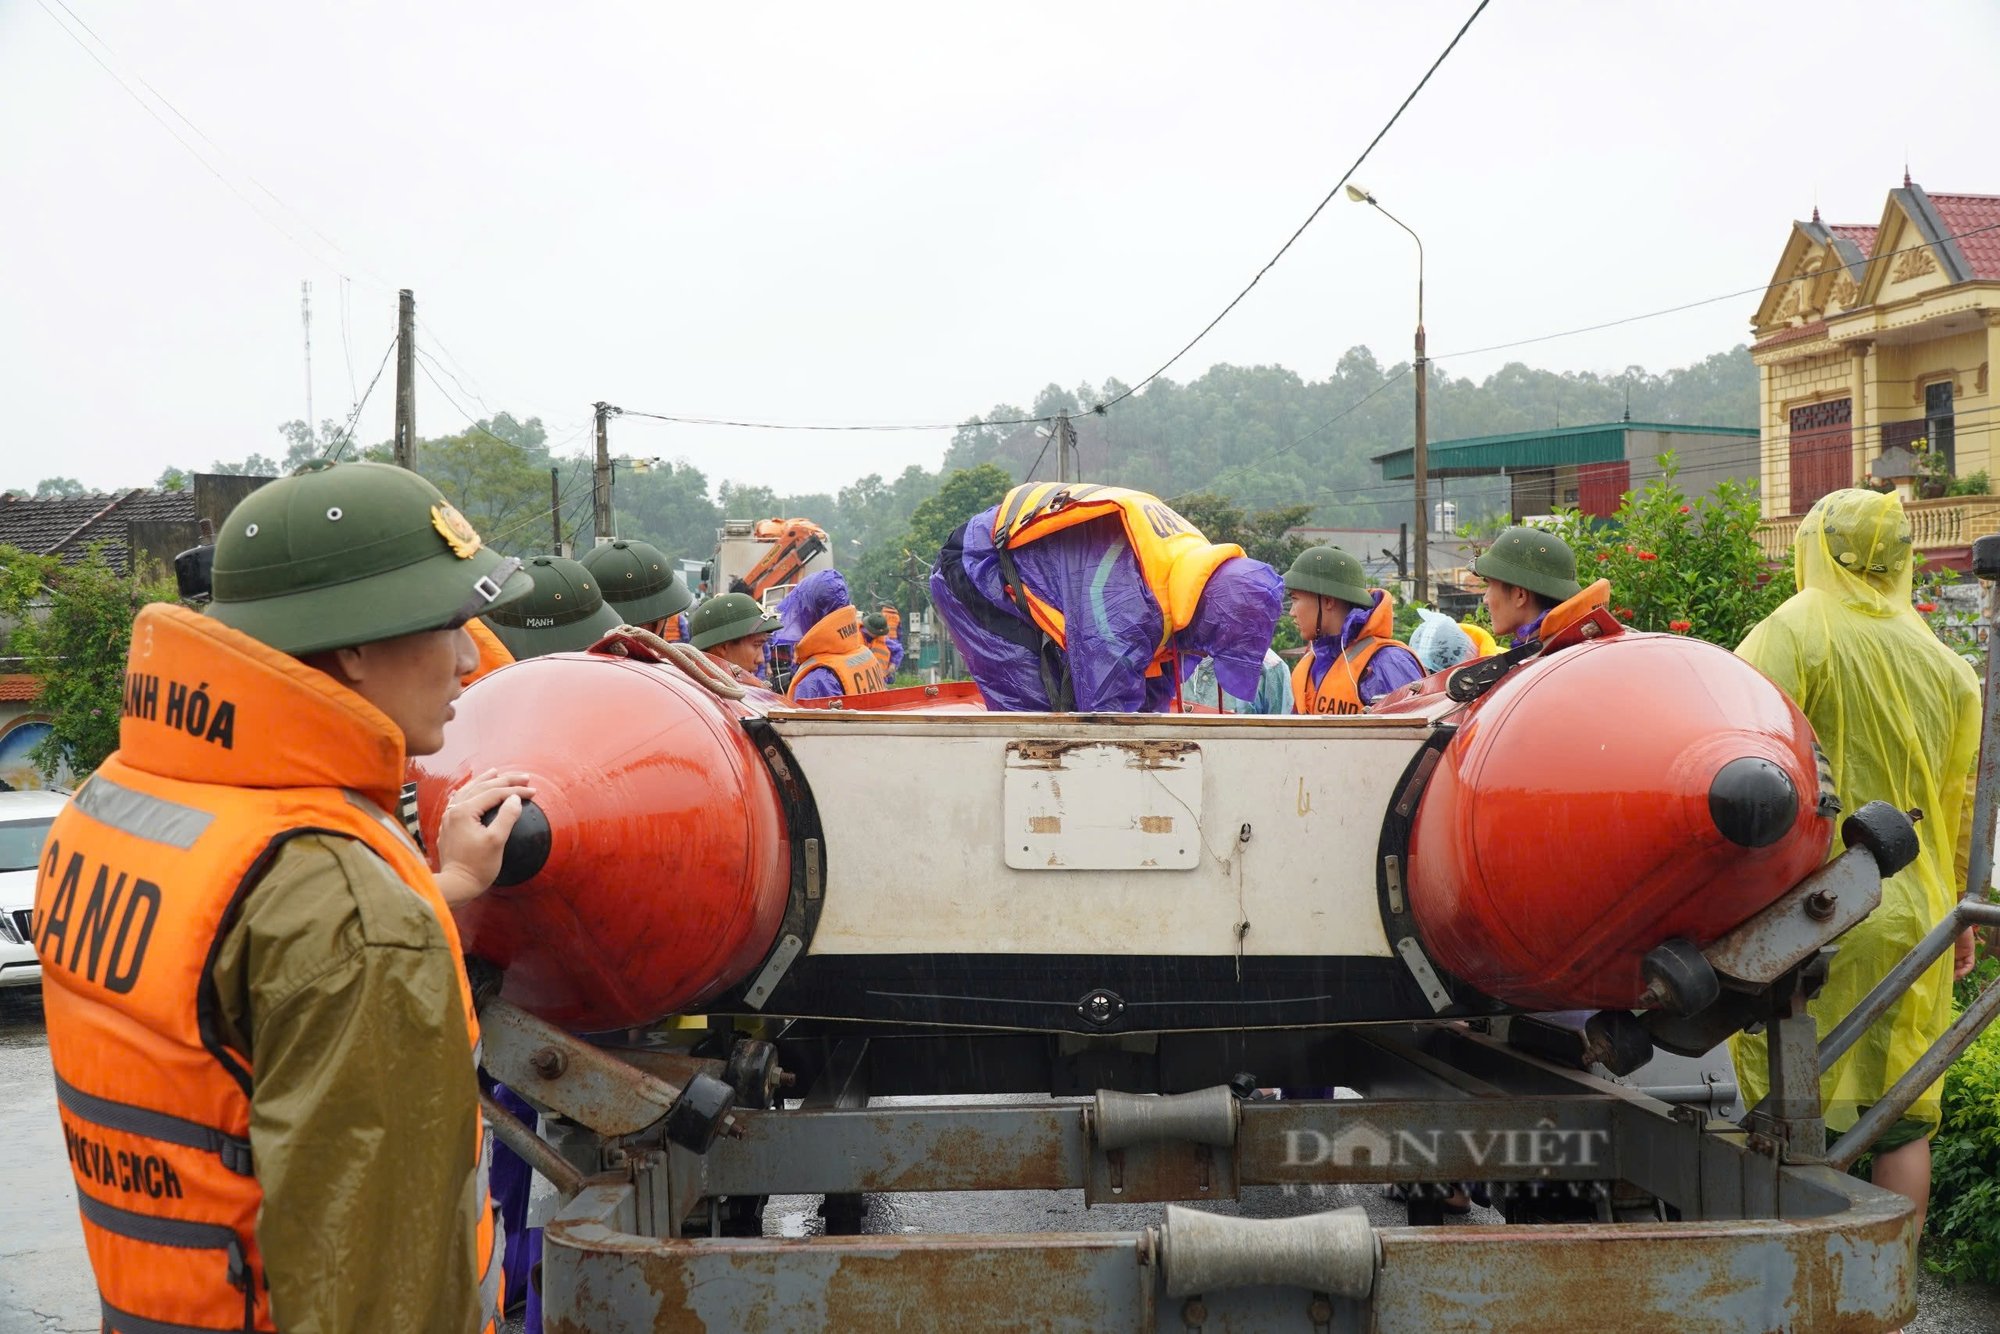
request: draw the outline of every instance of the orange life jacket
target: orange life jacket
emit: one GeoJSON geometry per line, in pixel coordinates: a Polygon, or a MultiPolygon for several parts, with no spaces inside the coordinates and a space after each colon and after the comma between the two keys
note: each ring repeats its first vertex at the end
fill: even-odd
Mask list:
{"type": "MultiPolygon", "coordinates": [[[[52,823],[38,876],[34,927],[59,1110],[107,1330],[275,1330],[256,1229],[262,1197],[248,1140],[253,1082],[250,1054],[225,1046],[211,1012],[210,959],[233,911],[289,836],[327,831],[365,844],[429,905],[457,959],[457,929],[420,852],[391,817],[404,767],[401,736],[387,718],[333,679],[220,623],[175,606],[155,603],[136,618],[127,669],[120,749],[102,764],[52,823]]],[[[485,1177],[484,1131],[461,1147],[468,1188],[477,1191],[479,1224],[463,1245],[482,1276],[482,1329],[495,1329],[502,1266],[485,1177]]],[[[459,988],[473,1050],[479,1034],[463,969],[459,988]]],[[[474,1071],[467,1070],[464,1097],[477,1098],[474,1071]]]]}
{"type": "Polygon", "coordinates": [[[1360,695],[1360,681],[1372,657],[1382,649],[1398,643],[1393,637],[1394,614],[1392,598],[1383,590],[1370,590],[1378,596],[1374,608],[1357,635],[1328,668],[1316,688],[1310,678],[1315,656],[1310,647],[1295,665],[1292,675],[1294,712],[1302,714],[1360,714],[1366,707],[1360,695]]]}
{"type": "Polygon", "coordinates": [[[890,635],[885,633],[882,637],[867,640],[867,645],[875,660],[878,672],[885,683],[892,678],[892,663],[889,645],[890,635]]]}
{"type": "Polygon", "coordinates": [[[1610,589],[1609,579],[1600,579],[1581,589],[1578,594],[1550,609],[1545,615],[1538,633],[1545,654],[1589,639],[1622,632],[1624,628],[1609,611],[1610,589]]]}
{"type": "Polygon", "coordinates": [[[798,642],[794,650],[796,666],[792,675],[788,698],[811,669],[823,667],[833,671],[840,683],[843,696],[884,690],[886,677],[877,664],[877,656],[864,640],[858,609],[848,605],[836,609],[814,624],[798,642]]]}
{"type": "Polygon", "coordinates": [[[512,664],[516,659],[492,630],[481,619],[475,618],[466,623],[465,629],[472,639],[478,651],[478,661],[473,671],[460,680],[466,686],[500,668],[512,664]]]}
{"type": "MultiPolygon", "coordinates": [[[[992,530],[995,542],[1011,551],[1057,531],[1109,515],[1119,518],[1142,575],[1162,616],[1162,634],[1147,675],[1157,675],[1167,657],[1170,638],[1190,624],[1208,579],[1223,562],[1245,555],[1239,544],[1212,544],[1166,503],[1147,493],[1118,487],[1089,484],[1030,483],[1011,489],[996,511],[992,530]]],[[[1044,634],[1066,649],[1065,615],[1025,588],[1014,590],[1044,634]]]]}

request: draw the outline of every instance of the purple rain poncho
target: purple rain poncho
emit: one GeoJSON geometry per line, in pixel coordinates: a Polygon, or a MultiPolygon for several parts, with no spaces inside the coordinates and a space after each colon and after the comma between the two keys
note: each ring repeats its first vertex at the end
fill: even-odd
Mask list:
{"type": "MultiPolygon", "coordinates": [[[[851,595],[843,577],[838,570],[825,569],[806,576],[781,603],[777,611],[783,622],[770,641],[773,646],[794,647],[820,620],[851,603],[851,595]]],[[[818,667],[793,680],[790,695],[793,699],[827,698],[844,694],[838,675],[828,668],[818,667]]]]}
{"type": "MultiPolygon", "coordinates": [[[[1423,678],[1426,674],[1416,655],[1399,642],[1384,647],[1372,655],[1357,684],[1357,691],[1364,706],[1370,706],[1389,693],[1423,678]]],[[[1309,672],[1311,688],[1316,690],[1330,667],[1361,632],[1383,594],[1377,591],[1367,607],[1353,609],[1344,619],[1340,635],[1317,637],[1312,642],[1312,666],[1309,672]]]]}
{"type": "MultiPolygon", "coordinates": [[[[1164,622],[1117,516],[1105,516],[1046,535],[1011,552],[1022,581],[1034,595],[1065,614],[1067,651],[1045,642],[1030,618],[1007,597],[992,531],[996,507],[977,515],[949,539],[929,582],[933,600],[990,708],[999,711],[1049,711],[1052,707],[1043,667],[1054,677],[1067,670],[1076,712],[1164,712],[1170,707],[1176,685],[1171,672],[1146,677],[1164,622]]],[[[1282,582],[1268,564],[1238,557],[1219,565],[1206,584],[1190,623],[1171,644],[1187,654],[1213,658],[1221,689],[1240,697],[1254,696],[1282,606],[1282,582]]]]}

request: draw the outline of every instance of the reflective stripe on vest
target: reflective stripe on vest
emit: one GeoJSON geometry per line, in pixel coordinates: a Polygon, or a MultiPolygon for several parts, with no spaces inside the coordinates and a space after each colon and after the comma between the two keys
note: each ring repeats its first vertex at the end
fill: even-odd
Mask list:
{"type": "Polygon", "coordinates": [[[185,851],[191,849],[215,819],[210,813],[121,786],[100,776],[88,780],[73,798],[73,804],[98,821],[136,837],[185,851]]]}
{"type": "Polygon", "coordinates": [[[884,679],[873,652],[863,640],[858,610],[850,604],[829,613],[807,631],[795,648],[796,664],[787,696],[795,700],[797,687],[810,671],[820,667],[831,670],[839,681],[843,696],[868,693],[884,689],[884,679]]]}
{"type": "Polygon", "coordinates": [[[246,1138],[239,1138],[200,1123],[126,1103],[115,1102],[81,1092],[56,1075],[55,1080],[58,1105],[79,1119],[109,1130],[131,1134],[177,1146],[197,1149],[216,1155],[225,1167],[241,1176],[254,1175],[251,1142],[246,1138]]]}

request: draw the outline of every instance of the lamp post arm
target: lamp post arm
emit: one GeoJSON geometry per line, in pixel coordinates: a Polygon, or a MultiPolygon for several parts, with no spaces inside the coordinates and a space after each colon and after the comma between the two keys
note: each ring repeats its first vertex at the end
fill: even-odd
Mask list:
{"type": "Polygon", "coordinates": [[[1411,236],[1417,246],[1419,263],[1418,286],[1417,321],[1420,330],[1423,324],[1424,262],[1423,243],[1417,233],[1393,214],[1370,197],[1368,202],[1392,222],[1411,236]]]}

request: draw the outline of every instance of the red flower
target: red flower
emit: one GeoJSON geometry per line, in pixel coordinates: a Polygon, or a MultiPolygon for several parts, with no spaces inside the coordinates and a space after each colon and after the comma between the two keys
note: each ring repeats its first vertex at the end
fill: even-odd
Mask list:
{"type": "Polygon", "coordinates": [[[1626,545],[1624,548],[1625,553],[1629,555],[1634,553],[1634,547],[1630,545],[1626,545]]]}
{"type": "Polygon", "coordinates": [[[1614,614],[1621,620],[1629,621],[1635,614],[1632,608],[1626,607],[1619,607],[1614,609],[1614,614]]]}
{"type": "Polygon", "coordinates": [[[1599,562],[1605,562],[1609,560],[1609,553],[1605,552],[1599,552],[1596,557],[1599,562]]]}
{"type": "Polygon", "coordinates": [[[1649,562],[1657,560],[1657,554],[1649,551],[1642,551],[1637,553],[1637,558],[1641,561],[1649,562]]]}
{"type": "Polygon", "coordinates": [[[1930,614],[1937,611],[1937,604],[1932,602],[1915,603],[1915,609],[1919,612],[1925,614],[1930,614]]]}
{"type": "Polygon", "coordinates": [[[1692,625],[1691,621],[1685,620],[1674,620],[1669,622],[1669,630],[1675,633],[1685,633],[1692,629],[1692,625]]]}
{"type": "Polygon", "coordinates": [[[1690,507],[1686,505],[1679,506],[1679,513],[1685,515],[1691,512],[1690,507]]]}

